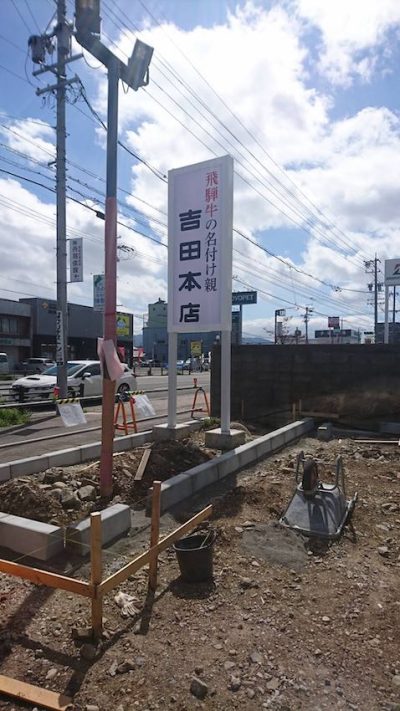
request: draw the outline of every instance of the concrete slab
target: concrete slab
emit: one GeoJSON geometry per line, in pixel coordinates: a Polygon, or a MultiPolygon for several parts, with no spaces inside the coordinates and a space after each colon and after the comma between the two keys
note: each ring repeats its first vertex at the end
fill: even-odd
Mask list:
{"type": "Polygon", "coordinates": [[[216,429],[205,431],[205,443],[206,447],[225,451],[234,449],[245,443],[245,432],[241,430],[231,429],[229,433],[223,433],[220,428],[214,428],[216,429]]]}
{"type": "Polygon", "coordinates": [[[64,533],[62,528],[48,524],[17,516],[0,513],[0,545],[5,547],[14,552],[44,561],[45,561],[63,552],[64,548],[64,533]]]}
{"type": "MultiPolygon", "coordinates": [[[[101,510],[102,533],[102,543],[103,547],[112,541],[128,532],[131,526],[131,511],[129,506],[122,504],[116,504],[102,511],[101,510]]],[[[76,524],[67,527],[66,532],[66,549],[76,554],[83,556],[89,555],[90,551],[90,517],[89,517],[76,524]]]]}

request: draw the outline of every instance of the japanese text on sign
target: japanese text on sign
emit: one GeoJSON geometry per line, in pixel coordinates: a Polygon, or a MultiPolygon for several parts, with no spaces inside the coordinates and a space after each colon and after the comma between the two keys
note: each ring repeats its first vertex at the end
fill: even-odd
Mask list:
{"type": "Polygon", "coordinates": [[[104,275],[100,274],[101,275],[93,275],[93,309],[96,311],[104,311],[104,297],[105,283],[105,279],[104,275]]]}
{"type": "Polygon", "coordinates": [[[228,156],[172,171],[169,175],[169,285],[168,330],[174,332],[205,331],[217,329],[230,330],[231,326],[230,306],[231,301],[232,253],[233,160],[228,156]]]}
{"type": "Polygon", "coordinates": [[[69,241],[70,245],[70,282],[83,282],[83,242],[81,237],[76,239],[72,239],[69,241]]]}

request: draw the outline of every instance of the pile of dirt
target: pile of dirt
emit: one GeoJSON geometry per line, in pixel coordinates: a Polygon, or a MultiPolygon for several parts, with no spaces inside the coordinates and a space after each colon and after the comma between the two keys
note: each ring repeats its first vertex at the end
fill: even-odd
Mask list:
{"type": "Polygon", "coordinates": [[[145,508],[149,489],[155,480],[164,481],[197,465],[209,460],[215,455],[215,451],[207,449],[204,444],[204,433],[200,432],[189,438],[179,441],[170,441],[154,443],[150,449],[150,456],[142,478],[139,482],[134,479],[146,447],[138,447],[114,457],[113,465],[113,499],[105,501],[100,496],[99,478],[100,466],[98,461],[92,463],[62,468],[56,467],[32,476],[15,479],[0,485],[0,508],[2,512],[57,525],[65,525],[81,520],[91,513],[116,503],[125,503],[137,509],[145,508]]]}
{"type": "MultiPolygon", "coordinates": [[[[156,595],[148,593],[148,570],[140,570],[104,599],[104,636],[97,645],[82,639],[71,628],[71,621],[81,631],[90,621],[90,606],[78,596],[43,588],[28,587],[26,581],[0,576],[0,670],[4,675],[74,696],[74,710],[90,709],[127,711],[172,709],[183,711],[200,708],[211,711],[261,711],[397,711],[400,707],[399,573],[400,569],[400,470],[397,447],[369,445],[344,440],[321,443],[314,439],[306,439],[238,474],[234,488],[225,494],[215,490],[211,502],[216,504],[211,526],[218,533],[214,548],[214,580],[196,584],[182,583],[174,550],[160,554],[156,595]],[[318,459],[322,481],[331,476],[337,455],[343,456],[349,497],[357,490],[359,497],[351,522],[336,543],[319,545],[278,527],[277,520],[293,494],[295,483],[293,463],[299,451],[318,459]],[[127,611],[119,605],[122,594],[129,603],[127,611]]],[[[103,577],[109,576],[150,545],[150,526],[103,550],[103,577]]],[[[131,480],[141,455],[133,452],[117,458],[116,472],[124,461],[131,480]]],[[[84,485],[89,469],[75,467],[69,473],[84,485]]],[[[187,510],[188,517],[210,502],[205,495],[187,510]]],[[[163,533],[178,527],[170,515],[162,518],[163,533]]],[[[15,709],[15,702],[4,697],[0,707],[8,711],[15,709]]],[[[85,565],[76,575],[82,579],[89,579],[89,568],[85,565]]],[[[32,708],[18,701],[18,708],[32,708]]]]}
{"type": "Polygon", "coordinates": [[[59,501],[47,491],[41,489],[37,481],[33,480],[29,482],[17,480],[11,480],[1,485],[0,490],[1,512],[35,520],[43,522],[48,522],[52,519],[57,519],[62,516],[63,510],[59,501]]]}

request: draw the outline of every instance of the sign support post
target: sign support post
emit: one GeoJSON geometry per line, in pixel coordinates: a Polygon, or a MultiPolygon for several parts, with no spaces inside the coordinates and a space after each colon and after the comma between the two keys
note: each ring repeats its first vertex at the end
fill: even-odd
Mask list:
{"type": "Polygon", "coordinates": [[[231,332],[225,330],[221,332],[221,435],[230,435],[230,421],[231,399],[231,332]]]}
{"type": "Polygon", "coordinates": [[[386,284],[385,287],[385,314],[384,335],[384,342],[385,344],[389,343],[389,288],[386,284]]]}
{"type": "Polygon", "coordinates": [[[177,419],[176,413],[177,409],[177,344],[178,337],[176,332],[170,332],[168,339],[168,428],[175,428],[177,419]]]}

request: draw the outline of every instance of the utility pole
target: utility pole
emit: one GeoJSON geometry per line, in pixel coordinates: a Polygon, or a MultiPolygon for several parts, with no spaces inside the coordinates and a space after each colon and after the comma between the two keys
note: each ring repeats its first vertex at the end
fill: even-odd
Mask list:
{"type": "Polygon", "coordinates": [[[310,314],[315,310],[311,307],[307,306],[305,308],[304,323],[305,321],[305,343],[307,344],[309,343],[308,336],[308,323],[310,319],[310,314]]]}
{"type": "Polygon", "coordinates": [[[57,119],[56,136],[56,247],[57,293],[56,318],[56,347],[57,381],[59,397],[63,398],[67,397],[68,324],[67,297],[67,250],[66,227],[66,114],[65,110],[67,86],[78,80],[76,77],[70,80],[66,79],[66,64],[77,59],[83,55],[70,56],[71,38],[72,30],[66,19],[66,0],[57,0],[57,23],[52,33],[31,36],[28,42],[34,63],[42,65],[33,75],[37,76],[48,71],[52,72],[57,77],[57,83],[35,91],[37,95],[56,91],[56,113],[57,119]],[[46,65],[46,52],[51,54],[54,48],[52,41],[55,37],[57,42],[57,61],[55,65],[46,65]]]}
{"type": "Polygon", "coordinates": [[[378,282],[378,264],[380,261],[375,253],[375,256],[373,260],[366,261],[364,262],[366,273],[373,274],[374,279],[373,284],[368,284],[369,291],[373,291],[374,297],[374,339],[376,344],[378,340],[378,292],[380,291],[382,284],[378,282]]]}
{"type": "MultiPolygon", "coordinates": [[[[116,328],[117,240],[117,159],[118,137],[118,92],[120,79],[135,91],[149,83],[149,67],[154,49],[137,39],[132,54],[127,65],[117,58],[99,39],[101,26],[100,9],[100,0],[75,0],[75,14],[76,38],[78,42],[107,68],[108,80],[106,195],[105,218],[105,271],[104,328],[104,341],[112,342],[115,350],[117,337],[116,328]]],[[[103,362],[102,436],[100,467],[100,494],[105,497],[112,496],[113,484],[112,480],[113,460],[115,382],[108,370],[106,362],[103,362]]]]}

